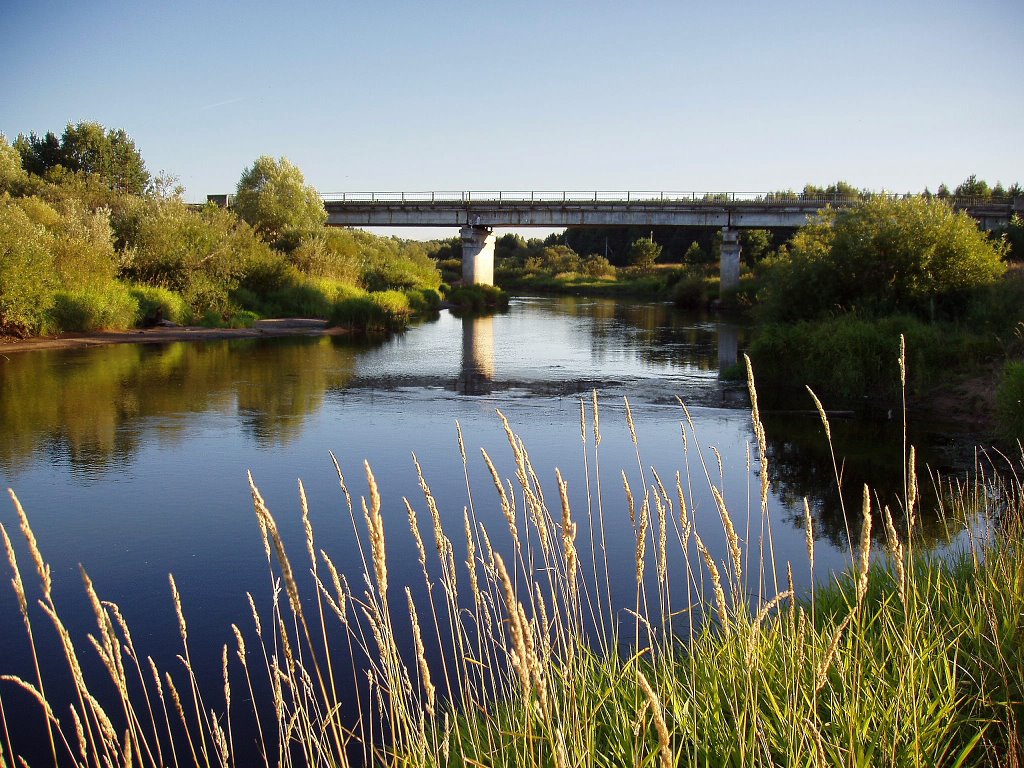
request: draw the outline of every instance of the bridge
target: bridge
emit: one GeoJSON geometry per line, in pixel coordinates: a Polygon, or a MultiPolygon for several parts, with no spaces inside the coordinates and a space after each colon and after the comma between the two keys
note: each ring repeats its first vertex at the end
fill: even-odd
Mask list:
{"type": "MultiPolygon", "coordinates": [[[[723,235],[720,266],[722,292],[728,292],[738,287],[740,262],[739,230],[746,228],[801,227],[823,207],[844,208],[863,201],[863,195],[808,195],[790,192],[763,193],[705,192],[599,191],[433,191],[429,192],[351,192],[322,194],[330,226],[460,227],[463,245],[463,278],[466,283],[493,284],[494,227],[638,226],[643,227],[680,226],[721,228],[723,235]]],[[[973,216],[986,231],[1006,225],[1015,211],[1024,215],[1024,198],[949,198],[952,206],[973,216]]],[[[210,196],[220,204],[230,204],[229,196],[210,196]]],[[[881,193],[873,196],[906,197],[881,193]]]]}

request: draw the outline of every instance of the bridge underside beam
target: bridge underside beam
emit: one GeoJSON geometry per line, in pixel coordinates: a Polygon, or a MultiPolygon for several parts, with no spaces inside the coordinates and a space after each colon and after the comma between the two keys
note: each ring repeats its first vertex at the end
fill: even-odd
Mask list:
{"type": "Polygon", "coordinates": [[[403,204],[383,205],[334,204],[327,202],[328,224],[334,226],[406,226],[455,227],[473,226],[504,227],[636,226],[751,227],[801,227],[814,212],[795,205],[792,209],[746,207],[742,209],[711,207],[672,208],[665,206],[656,206],[530,205],[488,205],[456,206],[403,204]]]}

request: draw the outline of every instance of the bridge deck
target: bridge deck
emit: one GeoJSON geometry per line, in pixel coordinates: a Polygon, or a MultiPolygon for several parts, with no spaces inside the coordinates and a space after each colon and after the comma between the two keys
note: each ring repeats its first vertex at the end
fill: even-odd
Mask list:
{"type": "MultiPolygon", "coordinates": [[[[809,196],[785,193],[609,192],[376,192],[323,194],[329,225],[342,226],[525,227],[612,226],[787,227],[800,227],[825,206],[840,208],[860,202],[863,198],[844,196],[809,196]]],[[[952,199],[953,206],[969,211],[987,229],[1007,223],[1013,211],[1024,210],[1024,199],[1004,200],[952,199]]]]}

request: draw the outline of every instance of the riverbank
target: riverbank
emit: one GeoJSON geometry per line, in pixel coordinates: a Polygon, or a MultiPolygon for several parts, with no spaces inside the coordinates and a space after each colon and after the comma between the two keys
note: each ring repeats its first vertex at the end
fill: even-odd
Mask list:
{"type": "Polygon", "coordinates": [[[294,336],[347,335],[351,331],[337,326],[331,327],[326,320],[303,318],[283,318],[270,320],[258,320],[249,328],[215,328],[199,326],[182,326],[172,325],[122,331],[99,331],[91,333],[69,333],[51,336],[16,339],[8,337],[0,337],[0,355],[28,351],[83,348],[104,345],[134,343],[166,343],[182,341],[210,341],[249,338],[260,338],[294,336]]]}

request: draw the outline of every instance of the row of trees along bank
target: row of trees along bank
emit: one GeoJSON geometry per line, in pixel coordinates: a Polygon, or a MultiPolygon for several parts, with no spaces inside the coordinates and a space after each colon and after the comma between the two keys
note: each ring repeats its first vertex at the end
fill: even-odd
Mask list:
{"type": "Polygon", "coordinates": [[[69,124],[61,135],[19,135],[12,145],[0,135],[0,335],[20,337],[58,332],[129,328],[159,322],[247,325],[262,316],[320,317],[361,330],[392,329],[404,325],[413,314],[437,309],[442,278],[431,255],[437,244],[378,237],[359,230],[325,229],[326,213],[315,189],[305,184],[301,171],[285,159],[260,158],[240,176],[234,209],[186,206],[174,177],[150,174],[135,144],[123,130],[108,130],[96,123],[69,124]]]}

